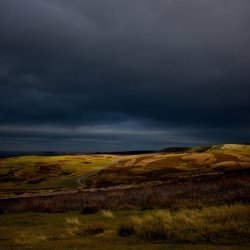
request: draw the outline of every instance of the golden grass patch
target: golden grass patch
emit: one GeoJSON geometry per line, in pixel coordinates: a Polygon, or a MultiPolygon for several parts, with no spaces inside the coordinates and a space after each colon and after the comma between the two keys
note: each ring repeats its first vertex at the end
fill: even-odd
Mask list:
{"type": "Polygon", "coordinates": [[[66,220],[66,224],[72,226],[80,226],[81,224],[81,222],[80,222],[78,217],[67,217],[66,220]]]}
{"type": "Polygon", "coordinates": [[[114,218],[114,216],[112,212],[113,211],[107,210],[102,210],[101,213],[103,217],[110,219],[114,218]]]}
{"type": "Polygon", "coordinates": [[[245,242],[249,242],[250,230],[250,205],[233,205],[231,206],[211,207],[207,208],[190,210],[183,210],[176,212],[163,211],[149,214],[142,217],[131,217],[126,221],[120,224],[118,231],[119,235],[124,236],[137,235],[137,236],[147,240],[166,240],[170,242],[195,242],[231,243],[240,241],[245,242]]]}

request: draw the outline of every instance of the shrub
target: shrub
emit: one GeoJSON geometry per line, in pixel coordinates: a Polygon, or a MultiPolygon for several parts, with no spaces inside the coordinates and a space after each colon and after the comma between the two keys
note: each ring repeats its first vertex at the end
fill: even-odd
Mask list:
{"type": "Polygon", "coordinates": [[[97,234],[102,233],[106,230],[106,226],[102,223],[96,222],[97,223],[88,224],[85,230],[88,234],[97,234]]]}
{"type": "Polygon", "coordinates": [[[43,209],[43,212],[46,213],[60,213],[65,212],[65,210],[61,208],[51,207],[47,207],[43,209]]]}
{"type": "Polygon", "coordinates": [[[4,210],[0,208],[0,215],[4,215],[4,210]]]}
{"type": "Polygon", "coordinates": [[[81,213],[84,214],[94,214],[98,212],[99,211],[98,207],[92,206],[87,206],[83,208],[81,213]]]}
{"type": "Polygon", "coordinates": [[[118,234],[123,237],[127,237],[132,235],[136,233],[137,230],[141,223],[141,220],[137,217],[130,217],[128,220],[120,224],[119,228],[118,229],[118,234]]]}
{"type": "Polygon", "coordinates": [[[66,192],[60,195],[42,196],[30,197],[10,198],[2,199],[0,207],[6,212],[11,211],[15,212],[20,211],[40,211],[52,213],[62,212],[72,210],[83,210],[83,215],[94,207],[95,213],[100,209],[112,209],[110,210],[120,209],[141,208],[143,209],[152,207],[173,209],[177,210],[185,208],[200,208],[206,206],[220,206],[226,204],[245,203],[249,203],[250,176],[241,174],[243,175],[234,175],[216,179],[208,179],[197,181],[184,181],[153,186],[149,185],[141,186],[125,189],[98,190],[94,192],[82,191],[72,194],[66,192]]]}

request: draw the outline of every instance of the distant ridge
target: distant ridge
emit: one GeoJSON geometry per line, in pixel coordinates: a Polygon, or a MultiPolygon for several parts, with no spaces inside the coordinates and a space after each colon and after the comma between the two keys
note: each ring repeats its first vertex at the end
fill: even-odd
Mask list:
{"type": "Polygon", "coordinates": [[[175,153],[192,152],[204,152],[210,149],[211,147],[212,146],[207,146],[205,147],[174,147],[166,148],[162,150],[158,151],[159,152],[171,153],[175,153]]]}
{"type": "Polygon", "coordinates": [[[250,153],[250,143],[245,143],[243,144],[219,144],[207,146],[195,147],[169,147],[159,150],[138,150],[126,151],[104,152],[95,152],[91,153],[81,152],[56,152],[52,151],[36,152],[21,152],[15,151],[17,152],[5,151],[0,151],[0,158],[6,158],[13,157],[30,155],[47,156],[71,155],[94,154],[106,154],[129,155],[149,154],[156,153],[193,153],[199,153],[208,152],[214,150],[229,151],[227,150],[238,152],[243,152],[250,153]]]}
{"type": "Polygon", "coordinates": [[[183,153],[187,152],[192,153],[190,152],[197,153],[201,153],[206,152],[212,150],[225,150],[245,152],[250,152],[250,144],[245,143],[247,144],[219,144],[206,146],[196,147],[169,147],[159,150],[141,150],[127,151],[107,152],[98,152],[95,154],[111,154],[130,155],[142,154],[159,153],[183,153]]]}
{"type": "Polygon", "coordinates": [[[131,151],[124,151],[108,152],[98,152],[94,154],[113,154],[117,155],[115,154],[120,155],[130,155],[145,154],[155,153],[159,151],[151,150],[135,150],[131,151]]]}
{"type": "Polygon", "coordinates": [[[7,158],[12,157],[25,156],[29,155],[40,156],[54,156],[67,155],[71,155],[88,154],[86,153],[77,153],[63,152],[45,151],[34,152],[26,151],[28,152],[11,151],[0,151],[0,158],[7,158]]]}

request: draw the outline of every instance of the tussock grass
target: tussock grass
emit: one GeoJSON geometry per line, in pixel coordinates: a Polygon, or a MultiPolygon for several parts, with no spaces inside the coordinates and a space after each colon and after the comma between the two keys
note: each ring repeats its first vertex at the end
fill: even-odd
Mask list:
{"type": "Polygon", "coordinates": [[[71,227],[67,227],[66,230],[66,235],[71,236],[72,236],[76,235],[79,230],[79,227],[77,226],[69,226],[71,227]]]}
{"type": "Polygon", "coordinates": [[[132,216],[134,217],[130,217],[125,221],[120,224],[118,230],[118,234],[121,236],[129,236],[135,234],[140,228],[142,224],[142,219],[136,216],[132,216]]]}
{"type": "Polygon", "coordinates": [[[162,211],[149,214],[142,217],[132,217],[120,225],[118,231],[119,235],[124,236],[136,235],[147,240],[166,240],[170,242],[207,242],[218,243],[249,242],[250,230],[250,205],[233,205],[231,206],[211,207],[200,209],[186,210],[188,209],[181,210],[177,212],[162,211]]]}
{"type": "Polygon", "coordinates": [[[81,224],[78,217],[67,217],[66,220],[66,224],[70,225],[71,226],[80,226],[81,224]]]}
{"type": "Polygon", "coordinates": [[[68,217],[64,220],[66,220],[66,224],[69,226],[66,228],[66,233],[68,236],[72,236],[76,235],[79,230],[80,225],[81,227],[81,222],[80,222],[78,217],[68,217]]]}
{"type": "Polygon", "coordinates": [[[103,217],[110,219],[114,218],[114,216],[112,212],[113,211],[107,210],[102,210],[101,213],[103,217]]]}
{"type": "Polygon", "coordinates": [[[71,226],[66,228],[66,233],[68,236],[72,236],[76,235],[81,236],[91,235],[103,233],[107,228],[105,224],[101,222],[92,222],[94,223],[89,223],[84,226],[78,225],[71,225],[71,226]]]}
{"type": "Polygon", "coordinates": [[[15,241],[16,243],[21,244],[30,244],[39,242],[44,241],[45,241],[49,238],[47,236],[42,233],[35,233],[28,231],[22,231],[17,237],[15,241]]]}
{"type": "MultiPolygon", "coordinates": [[[[96,222],[90,223],[83,225],[82,224],[79,219],[78,217],[67,217],[66,220],[66,225],[67,223],[68,227],[66,227],[66,233],[68,236],[81,235],[87,235],[98,234],[103,233],[106,229],[107,228],[105,224],[101,222],[96,222]]],[[[112,212],[108,211],[105,211],[105,215],[110,217],[111,215],[113,216],[112,212]]]]}

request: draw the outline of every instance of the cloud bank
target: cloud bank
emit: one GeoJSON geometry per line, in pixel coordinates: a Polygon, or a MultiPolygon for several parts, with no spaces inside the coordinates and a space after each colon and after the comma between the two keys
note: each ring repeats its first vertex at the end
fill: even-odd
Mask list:
{"type": "Polygon", "coordinates": [[[1,0],[0,5],[0,143],[0,150],[46,150],[97,151],[157,148],[169,146],[175,146],[233,142],[238,143],[249,142],[250,138],[249,126],[250,122],[250,2],[246,0],[161,0],[157,1],[149,0],[109,0],[105,1],[89,0],[21,0],[1,0]]]}

